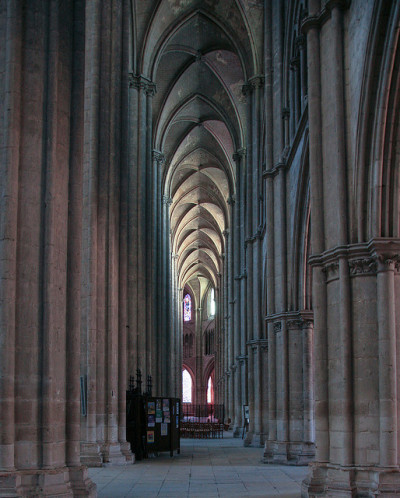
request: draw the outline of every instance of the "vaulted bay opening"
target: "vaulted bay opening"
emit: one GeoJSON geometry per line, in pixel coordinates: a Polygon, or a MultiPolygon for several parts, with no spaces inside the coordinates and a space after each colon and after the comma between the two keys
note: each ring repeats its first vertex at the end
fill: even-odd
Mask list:
{"type": "Polygon", "coordinates": [[[156,184],[163,206],[159,213],[161,230],[159,242],[161,255],[160,288],[165,290],[164,323],[160,323],[161,334],[169,336],[165,343],[170,344],[170,356],[165,368],[177,395],[182,396],[188,414],[194,414],[198,406],[205,407],[205,415],[214,417],[214,405],[219,405],[218,419],[228,418],[229,405],[226,378],[235,356],[231,313],[235,265],[239,267],[240,213],[236,202],[239,181],[238,168],[243,160],[246,129],[246,100],[242,91],[248,69],[244,61],[251,65],[252,57],[243,18],[235,2],[219,2],[208,9],[203,2],[191,2],[192,8],[171,8],[169,2],[160,2],[148,34],[158,33],[159,39],[153,51],[152,81],[158,90],[151,99],[151,118],[156,184]],[[234,261],[233,236],[237,245],[237,262],[234,261]]]}

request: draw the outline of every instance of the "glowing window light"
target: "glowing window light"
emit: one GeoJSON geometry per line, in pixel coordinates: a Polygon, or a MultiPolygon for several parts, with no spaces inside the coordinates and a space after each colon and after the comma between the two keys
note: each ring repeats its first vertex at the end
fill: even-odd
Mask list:
{"type": "Polygon", "coordinates": [[[192,308],[191,298],[189,294],[186,294],[183,301],[184,311],[184,321],[186,322],[191,320],[192,308]]]}
{"type": "Polygon", "coordinates": [[[215,315],[215,307],[216,309],[215,300],[215,294],[214,289],[211,289],[211,293],[210,308],[210,315],[213,316],[215,315]]]}
{"type": "Polygon", "coordinates": [[[192,380],[191,376],[185,368],[182,373],[182,397],[183,403],[191,403],[192,401],[192,380]]]}

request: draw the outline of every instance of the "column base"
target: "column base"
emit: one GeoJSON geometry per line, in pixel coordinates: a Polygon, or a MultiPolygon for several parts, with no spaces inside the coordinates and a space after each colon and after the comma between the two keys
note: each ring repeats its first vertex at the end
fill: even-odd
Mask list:
{"type": "Polygon", "coordinates": [[[303,466],[307,465],[315,459],[315,443],[297,442],[288,442],[266,441],[263,460],[264,463],[303,466]]]}
{"type": "Polygon", "coordinates": [[[132,452],[131,450],[130,443],[126,441],[125,442],[121,442],[119,443],[120,445],[122,454],[125,456],[126,460],[127,463],[131,464],[135,463],[135,456],[132,452]]]}
{"type": "Polygon", "coordinates": [[[263,447],[265,443],[266,437],[266,435],[262,433],[248,432],[244,441],[244,446],[247,447],[249,446],[254,447],[263,447]]]}
{"type": "Polygon", "coordinates": [[[307,497],[311,498],[324,496],[335,497],[387,497],[400,496],[400,468],[358,467],[343,467],[326,464],[314,463],[310,465],[308,475],[302,484],[302,497],[307,497]]]}
{"type": "Polygon", "coordinates": [[[288,464],[288,442],[267,441],[265,445],[263,461],[264,463],[273,464],[288,464]]]}
{"type": "Polygon", "coordinates": [[[73,496],[76,497],[82,496],[97,497],[97,493],[96,484],[89,478],[88,471],[86,467],[80,467],[76,468],[70,468],[70,475],[71,485],[73,492],[73,496]]]}
{"type": "Polygon", "coordinates": [[[80,458],[82,464],[88,467],[103,467],[103,457],[100,448],[99,444],[93,443],[81,442],[81,448],[80,446],[81,454],[80,458]]]}
{"type": "Polygon", "coordinates": [[[233,431],[233,436],[234,438],[238,438],[241,437],[243,429],[242,427],[236,426],[233,431]]]}
{"type": "Polygon", "coordinates": [[[73,498],[77,496],[82,496],[94,498],[97,497],[96,485],[92,482],[88,476],[86,468],[82,467],[76,468],[67,468],[43,470],[31,470],[17,471],[10,473],[0,472],[0,496],[3,498],[26,497],[35,498],[44,497],[73,498]]]}
{"type": "Polygon", "coordinates": [[[133,463],[132,458],[132,453],[129,462],[127,459],[127,455],[124,453],[120,443],[107,443],[102,446],[103,462],[105,466],[112,465],[125,465],[128,463],[133,463]]]}

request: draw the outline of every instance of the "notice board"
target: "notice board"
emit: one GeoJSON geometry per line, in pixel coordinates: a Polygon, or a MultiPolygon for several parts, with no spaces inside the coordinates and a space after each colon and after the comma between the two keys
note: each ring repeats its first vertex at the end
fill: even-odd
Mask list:
{"type": "Polygon", "coordinates": [[[137,459],[147,458],[149,454],[169,451],[172,457],[174,451],[180,452],[180,430],[181,404],[179,398],[157,397],[151,397],[139,394],[133,394],[127,391],[127,440],[131,443],[131,448],[137,459]]]}
{"type": "Polygon", "coordinates": [[[180,452],[180,412],[181,410],[179,398],[153,397],[148,397],[144,399],[145,407],[144,405],[146,433],[145,437],[147,453],[161,452],[168,451],[172,457],[174,451],[180,452]]]}

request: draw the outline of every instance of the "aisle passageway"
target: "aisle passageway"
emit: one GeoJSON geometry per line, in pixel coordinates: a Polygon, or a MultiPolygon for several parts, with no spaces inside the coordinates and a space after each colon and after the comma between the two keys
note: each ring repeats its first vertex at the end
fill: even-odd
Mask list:
{"type": "Polygon", "coordinates": [[[131,497],[201,497],[205,498],[230,496],[243,497],[247,496],[296,498],[300,496],[300,487],[308,468],[276,465],[266,465],[262,463],[259,448],[243,447],[241,439],[232,438],[231,433],[225,433],[223,440],[206,439],[202,440],[181,439],[181,454],[170,458],[169,453],[163,453],[155,458],[139,461],[135,465],[117,466],[90,469],[90,476],[97,485],[99,497],[108,498],[131,497]]]}

